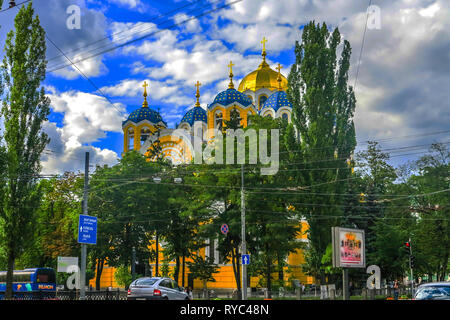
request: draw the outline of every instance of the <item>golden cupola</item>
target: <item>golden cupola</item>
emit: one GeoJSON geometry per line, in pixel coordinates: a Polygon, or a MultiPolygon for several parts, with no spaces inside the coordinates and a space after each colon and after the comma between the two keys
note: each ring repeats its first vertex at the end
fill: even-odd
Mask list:
{"type": "MultiPolygon", "coordinates": [[[[247,90],[256,91],[260,89],[265,88],[271,90],[279,90],[279,77],[278,72],[270,68],[270,67],[266,61],[266,55],[265,44],[267,41],[264,37],[261,42],[263,46],[262,54],[263,60],[257,69],[249,74],[243,78],[238,87],[238,91],[243,92],[247,90]]],[[[286,78],[281,75],[281,87],[284,92],[287,88],[288,82],[286,78]]]]}

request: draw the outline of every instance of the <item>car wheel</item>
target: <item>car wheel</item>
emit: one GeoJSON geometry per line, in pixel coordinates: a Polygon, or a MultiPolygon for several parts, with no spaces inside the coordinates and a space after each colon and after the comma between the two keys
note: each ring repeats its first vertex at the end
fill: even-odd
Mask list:
{"type": "Polygon", "coordinates": [[[190,300],[190,298],[188,297],[186,297],[185,300],[190,300]]]}
{"type": "Polygon", "coordinates": [[[167,296],[162,299],[164,300],[169,300],[169,298],[167,296]]]}

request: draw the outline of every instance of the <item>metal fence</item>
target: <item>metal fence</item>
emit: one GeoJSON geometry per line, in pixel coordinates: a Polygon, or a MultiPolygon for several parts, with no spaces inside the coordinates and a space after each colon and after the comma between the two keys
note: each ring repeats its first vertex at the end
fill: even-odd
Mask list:
{"type": "MultiPolygon", "coordinates": [[[[106,300],[127,300],[127,291],[115,290],[93,291],[85,291],[85,300],[97,301],[106,300]]],[[[58,291],[56,294],[56,299],[61,300],[79,300],[79,292],[74,290],[69,291],[58,291]]]]}

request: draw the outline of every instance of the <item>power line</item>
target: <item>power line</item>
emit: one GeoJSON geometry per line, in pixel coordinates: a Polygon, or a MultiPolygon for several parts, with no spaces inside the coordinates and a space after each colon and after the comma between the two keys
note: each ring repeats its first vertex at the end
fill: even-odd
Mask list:
{"type": "MultiPolygon", "coordinates": [[[[65,52],[66,54],[78,51],[85,48],[89,47],[94,44],[98,43],[104,40],[108,40],[113,36],[132,30],[144,24],[169,15],[177,11],[181,10],[185,8],[193,5],[196,3],[203,1],[204,0],[197,0],[193,1],[190,1],[186,4],[182,6],[162,14],[156,15],[149,19],[148,20],[139,22],[132,27],[127,29],[128,30],[123,30],[113,33],[110,35],[106,37],[97,40],[83,46],[65,52]]],[[[56,59],[62,57],[62,55],[58,55],[48,59],[47,61],[51,61],[56,59]]],[[[142,32],[141,30],[139,33],[142,32]]],[[[114,42],[116,41],[111,41],[114,42]]]]}
{"type": "Polygon", "coordinates": [[[123,112],[118,108],[112,102],[103,92],[99,87],[97,87],[95,83],[84,73],[79,69],[77,65],[73,63],[71,59],[51,40],[46,33],[46,36],[47,40],[51,42],[57,49],[57,50],[61,52],[64,56],[79,73],[97,90],[115,109],[123,116],[123,112]]]}
{"type": "MultiPolygon", "coordinates": [[[[358,78],[361,61],[362,57],[363,49],[365,41],[365,37],[366,33],[369,14],[368,10],[366,12],[366,20],[364,28],[363,37],[361,46],[360,53],[357,66],[357,70],[354,85],[353,90],[355,91],[358,78]]],[[[371,4],[372,0],[369,0],[369,3],[368,8],[372,5],[371,4]]]]}
{"type": "Polygon", "coordinates": [[[31,1],[34,1],[32,0],[26,0],[22,2],[17,4],[14,6],[6,8],[7,9],[0,10],[0,13],[5,12],[9,10],[15,8],[13,7],[17,7],[23,4],[27,3],[31,1]]]}
{"type": "MultiPolygon", "coordinates": [[[[117,45],[113,47],[91,55],[84,58],[78,59],[72,63],[78,63],[86,60],[91,59],[102,54],[112,51],[130,44],[141,40],[166,30],[172,29],[176,27],[184,24],[190,21],[195,20],[201,17],[214,12],[230,6],[244,0],[235,0],[228,3],[220,6],[220,7],[205,11],[193,17],[189,18],[177,23],[175,23],[170,26],[145,35],[125,42],[121,44],[117,45]]],[[[48,70],[48,72],[53,72],[65,68],[71,65],[62,65],[64,66],[59,66],[52,69],[48,70]]]]}

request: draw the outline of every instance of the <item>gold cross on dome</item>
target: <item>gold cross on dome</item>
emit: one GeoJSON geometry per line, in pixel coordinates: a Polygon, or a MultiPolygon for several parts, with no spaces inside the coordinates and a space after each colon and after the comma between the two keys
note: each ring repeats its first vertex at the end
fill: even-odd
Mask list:
{"type": "Polygon", "coordinates": [[[146,89],[148,85],[145,80],[143,85],[144,89],[144,93],[143,94],[144,98],[143,107],[148,107],[148,103],[146,99],[147,95],[147,93],[146,89]]]}
{"type": "Polygon", "coordinates": [[[277,69],[279,74],[282,68],[282,67],[279,62],[278,65],[276,68],[276,71],[277,69]]]}
{"type": "Polygon", "coordinates": [[[195,106],[200,106],[199,99],[200,95],[199,90],[199,86],[200,88],[201,84],[198,80],[196,84],[195,83],[196,91],[196,100],[197,98],[195,106]]]}
{"type": "Polygon", "coordinates": [[[144,96],[148,95],[147,94],[146,89],[148,86],[148,85],[145,80],[143,85],[144,89],[144,96]]]}
{"type": "Polygon", "coordinates": [[[232,67],[236,64],[231,63],[233,62],[231,60],[228,66],[230,69],[230,75],[232,72],[232,67]]]}
{"type": "Polygon", "coordinates": [[[265,43],[268,41],[264,36],[261,42],[262,45],[263,43],[263,51],[265,51],[265,43]]]}
{"type": "Polygon", "coordinates": [[[279,62],[278,65],[276,68],[278,71],[277,82],[278,80],[278,90],[281,91],[282,91],[281,82],[282,82],[281,75],[280,71],[281,71],[282,67],[279,62]]]}

